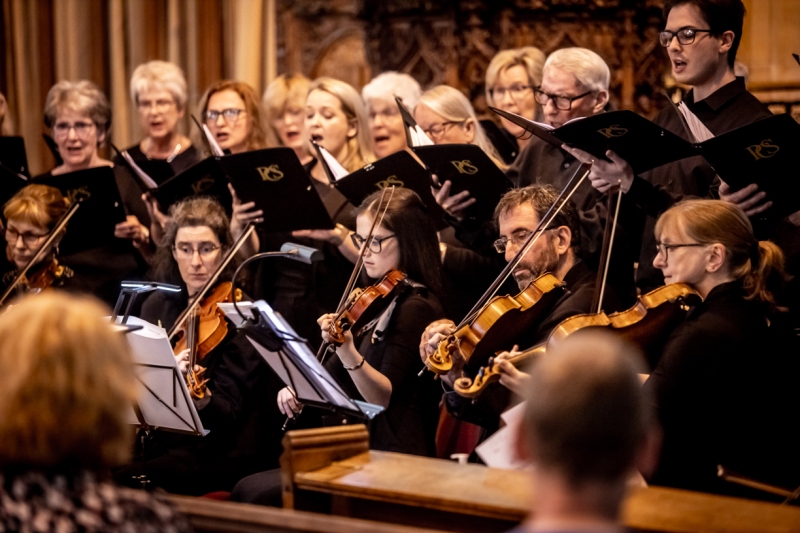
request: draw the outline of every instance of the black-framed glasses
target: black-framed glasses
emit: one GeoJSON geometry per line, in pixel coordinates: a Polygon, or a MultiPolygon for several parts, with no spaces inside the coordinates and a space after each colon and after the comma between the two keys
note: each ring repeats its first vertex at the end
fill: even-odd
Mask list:
{"type": "Polygon", "coordinates": [[[38,234],[31,232],[19,232],[11,227],[5,228],[5,235],[6,241],[10,244],[14,244],[21,237],[26,247],[34,247],[40,240],[49,234],[38,234]]]}
{"type": "Polygon", "coordinates": [[[659,37],[660,44],[664,47],[669,47],[674,37],[677,37],[679,44],[684,45],[692,44],[695,40],[697,33],[710,33],[712,30],[689,28],[682,28],[675,32],[667,30],[660,32],[659,37]]]}
{"type": "Polygon", "coordinates": [[[179,244],[173,248],[177,256],[182,259],[188,259],[193,258],[194,254],[198,253],[202,259],[210,259],[222,247],[209,243],[205,244],[201,244],[199,247],[195,248],[187,244],[179,244]]]}
{"type": "MultiPolygon", "coordinates": [[[[369,249],[371,253],[377,254],[381,253],[382,249],[382,243],[387,240],[388,240],[397,236],[393,234],[387,236],[381,237],[373,236],[369,245],[369,249]]],[[[356,233],[351,233],[350,236],[352,241],[356,247],[360,250],[365,243],[366,239],[356,233]]]]}
{"type": "Polygon", "coordinates": [[[508,88],[502,87],[493,87],[489,92],[493,99],[502,100],[506,94],[510,94],[512,99],[517,100],[525,96],[526,91],[532,89],[536,89],[534,86],[530,85],[515,84],[508,88]]]}
{"type": "Polygon", "coordinates": [[[656,247],[657,255],[663,255],[664,260],[668,260],[668,257],[670,250],[687,247],[696,247],[707,246],[707,244],[701,243],[688,243],[672,244],[668,244],[657,242],[656,247]]]}
{"type": "Polygon", "coordinates": [[[216,122],[221,115],[227,123],[232,123],[236,121],[242,113],[246,113],[246,109],[231,108],[221,110],[206,110],[205,115],[206,121],[212,123],[216,122]]]}
{"type": "Polygon", "coordinates": [[[433,124],[427,129],[423,130],[423,132],[435,141],[441,138],[444,134],[449,126],[456,125],[464,123],[467,119],[460,121],[450,121],[444,122],[437,124],[433,124]]]}
{"type": "Polygon", "coordinates": [[[566,111],[571,109],[573,102],[592,93],[592,91],[588,91],[580,95],[572,97],[561,95],[550,94],[540,90],[539,88],[534,88],[534,96],[537,102],[544,107],[551,99],[557,109],[566,111]]]}

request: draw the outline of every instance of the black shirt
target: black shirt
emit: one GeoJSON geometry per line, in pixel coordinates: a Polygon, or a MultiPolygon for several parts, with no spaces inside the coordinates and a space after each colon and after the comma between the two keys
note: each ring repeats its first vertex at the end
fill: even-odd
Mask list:
{"type": "MultiPolygon", "coordinates": [[[[625,198],[639,206],[647,215],[644,223],[637,275],[637,284],[644,293],[664,284],[663,274],[651,264],[655,256],[655,239],[654,234],[655,222],[660,214],[684,197],[716,197],[719,185],[715,172],[700,155],[657,167],[635,179],[625,198]]],[[[695,102],[693,89],[685,96],[684,102],[688,107],[714,135],[719,135],[771,115],[768,109],[755,97],[746,90],[743,78],[737,78],[699,102],[695,102]]],[[[676,111],[671,106],[661,111],[654,122],[685,139],[690,140],[676,111]]]]}
{"type": "Polygon", "coordinates": [[[717,479],[717,464],[768,482],[798,484],[796,437],[789,437],[794,413],[789,409],[796,404],[791,398],[798,388],[797,351],[789,351],[787,344],[797,344],[777,319],[769,323],[761,304],[744,299],[744,292],[739,282],[730,282],[715,287],[702,302],[692,309],[683,323],[675,329],[664,346],[661,358],[643,388],[651,395],[665,434],[660,462],[651,483],[688,489],[720,493],[738,493],[736,486],[717,479]]]}
{"type": "MultiPolygon", "coordinates": [[[[443,312],[437,298],[420,285],[413,288],[405,287],[399,296],[382,340],[373,341],[374,328],[356,334],[354,341],[358,351],[372,367],[388,378],[393,386],[389,406],[370,422],[370,448],[418,455],[435,456],[435,437],[438,420],[441,389],[430,372],[417,376],[422,366],[418,351],[419,341],[425,328],[428,324],[443,317],[443,312]]],[[[334,353],[325,361],[325,366],[352,399],[363,399],[338,357],[334,353]]]]}
{"type": "MultiPolygon", "coordinates": [[[[186,170],[195,164],[201,161],[202,157],[200,152],[194,145],[190,145],[187,149],[175,156],[169,163],[172,168],[175,175],[176,175],[186,170]]],[[[125,149],[135,162],[151,160],[141,149],[139,143],[125,149]]],[[[120,156],[116,156],[114,160],[115,165],[126,167],[120,156]]],[[[157,161],[165,161],[167,160],[153,159],[157,161]]]]}
{"type": "MultiPolygon", "coordinates": [[[[224,340],[197,363],[207,369],[203,377],[209,380],[207,387],[211,392],[211,401],[198,412],[204,427],[210,433],[204,437],[198,437],[159,433],[145,447],[145,461],[139,460],[116,474],[117,481],[130,485],[130,476],[143,472],[157,486],[169,491],[184,494],[202,494],[215,491],[229,491],[238,480],[247,475],[277,466],[277,459],[280,453],[280,425],[282,421],[275,400],[283,385],[243,334],[239,333],[231,322],[226,319],[228,330],[224,340]]],[[[176,296],[156,290],[142,305],[141,318],[169,329],[188,302],[184,294],[176,296]]]]}

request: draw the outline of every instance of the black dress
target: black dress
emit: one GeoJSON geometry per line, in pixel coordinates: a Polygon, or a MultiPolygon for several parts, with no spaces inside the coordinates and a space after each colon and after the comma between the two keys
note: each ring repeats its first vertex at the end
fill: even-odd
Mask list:
{"type": "Polygon", "coordinates": [[[798,382],[796,339],[782,327],[781,320],[769,320],[759,303],[745,300],[743,289],[737,281],[716,286],[703,302],[692,309],[686,319],[672,334],[664,347],[660,360],[643,388],[651,394],[664,431],[664,440],[660,463],[650,483],[709,492],[744,495],[738,486],[717,479],[717,465],[721,465],[748,476],[794,488],[799,484],[797,450],[800,443],[791,430],[798,382]]]}
{"type": "MultiPolygon", "coordinates": [[[[258,263],[252,293],[255,299],[265,299],[276,311],[280,313],[301,337],[305,338],[315,350],[321,343],[319,327],[316,321],[321,315],[335,311],[354,267],[352,263],[342,255],[338,248],[329,242],[307,238],[293,237],[290,232],[259,232],[262,252],[278,250],[287,241],[315,248],[322,252],[323,259],[310,265],[284,258],[264,260],[258,263]]],[[[333,222],[343,225],[351,230],[355,229],[355,207],[331,185],[321,183],[312,177],[311,181],[333,222]]],[[[316,160],[305,166],[309,173],[316,160]]]]}
{"type": "MultiPolygon", "coordinates": [[[[195,164],[201,161],[202,157],[200,152],[193,144],[184,151],[180,153],[168,163],[173,169],[173,175],[176,175],[186,170],[195,164]]],[[[152,159],[143,153],[138,143],[126,149],[126,150],[133,160],[138,163],[145,161],[161,161],[166,162],[166,159],[152,159]]],[[[120,156],[116,156],[114,159],[115,166],[126,167],[120,156]]],[[[160,180],[156,179],[157,183],[160,180]]]]}
{"type": "MultiPolygon", "coordinates": [[[[144,455],[116,473],[115,478],[118,482],[132,486],[138,486],[133,476],[145,474],[154,485],[174,493],[196,495],[217,491],[228,491],[244,476],[277,466],[277,459],[280,453],[280,426],[282,422],[275,400],[277,393],[283,385],[245,337],[229,321],[228,333],[222,342],[198,363],[207,369],[204,376],[209,379],[208,388],[211,392],[211,402],[198,411],[203,427],[211,432],[205,438],[156,432],[144,448],[144,455]]],[[[141,318],[152,323],[160,322],[168,329],[186,305],[186,296],[175,298],[158,291],[148,298],[142,307],[141,318]]]]}

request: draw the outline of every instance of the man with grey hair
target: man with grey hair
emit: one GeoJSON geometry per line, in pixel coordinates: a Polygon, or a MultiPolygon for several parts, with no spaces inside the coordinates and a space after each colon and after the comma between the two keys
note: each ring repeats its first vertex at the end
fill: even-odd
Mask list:
{"type": "Polygon", "coordinates": [[[380,159],[407,148],[404,126],[395,98],[400,98],[403,103],[412,113],[418,102],[422,92],[419,83],[407,74],[390,71],[381,74],[372,79],[362,90],[362,96],[368,111],[370,128],[373,138],[376,156],[380,159]]]}
{"type": "Polygon", "coordinates": [[[643,356],[613,333],[586,330],[569,337],[534,363],[528,381],[524,419],[516,440],[517,453],[535,466],[531,472],[533,486],[532,511],[530,517],[512,532],[517,533],[553,531],[566,532],[621,532],[620,511],[628,481],[637,470],[646,474],[654,468],[658,454],[659,432],[654,422],[651,403],[642,389],[638,373],[643,371],[643,356]]]}

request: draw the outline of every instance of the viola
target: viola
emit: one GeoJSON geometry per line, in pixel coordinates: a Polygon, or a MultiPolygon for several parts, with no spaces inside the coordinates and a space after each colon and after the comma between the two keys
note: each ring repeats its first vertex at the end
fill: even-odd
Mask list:
{"type": "Polygon", "coordinates": [[[352,329],[358,330],[378,316],[392,301],[391,297],[399,285],[405,282],[407,276],[399,270],[392,270],[387,273],[375,284],[362,290],[354,290],[346,306],[331,323],[329,330],[329,342],[335,346],[341,346],[345,341],[345,332],[352,329]]]}
{"type": "MultiPolygon", "coordinates": [[[[664,343],[674,328],[681,323],[690,307],[698,304],[701,300],[699,293],[686,284],[678,283],[661,287],[637,298],[637,302],[628,310],[608,315],[604,312],[577,315],[567,318],[558,325],[549,336],[547,342],[509,357],[508,361],[517,366],[531,358],[543,355],[547,349],[551,349],[570,335],[581,329],[592,327],[600,327],[609,328],[633,344],[639,347],[646,356],[652,368],[657,361],[664,343]]],[[[470,398],[476,398],[492,383],[500,380],[499,366],[491,356],[486,366],[480,368],[474,378],[464,377],[458,379],[454,384],[454,389],[459,395],[470,398]]]]}
{"type": "Polygon", "coordinates": [[[228,325],[224,313],[217,304],[225,302],[229,303],[241,299],[241,290],[234,295],[232,291],[232,283],[224,282],[216,286],[199,304],[187,318],[184,328],[178,332],[178,339],[173,350],[176,355],[189,347],[190,353],[190,362],[187,374],[187,383],[191,394],[196,398],[200,399],[205,396],[205,385],[208,380],[202,378],[203,369],[195,373],[194,367],[197,362],[202,360],[224,340],[228,333],[228,325]]]}
{"type": "Polygon", "coordinates": [[[489,301],[470,322],[459,328],[450,336],[439,344],[438,348],[425,362],[426,366],[437,374],[447,373],[453,366],[452,352],[456,349],[460,350],[468,365],[474,368],[483,364],[490,355],[514,342],[547,316],[555,303],[566,291],[566,285],[552,274],[546,273],[533,280],[523,291],[514,296],[509,295],[496,297],[489,301]]]}

